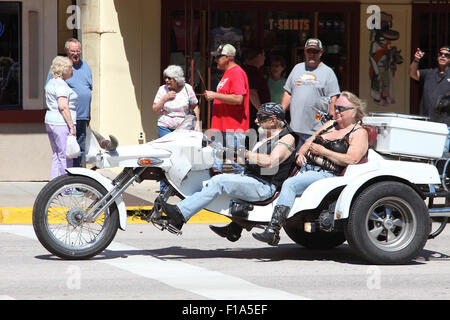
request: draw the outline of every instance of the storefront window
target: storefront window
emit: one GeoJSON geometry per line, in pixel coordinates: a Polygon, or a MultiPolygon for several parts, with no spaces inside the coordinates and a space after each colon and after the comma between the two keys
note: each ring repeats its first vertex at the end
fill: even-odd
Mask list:
{"type": "Polygon", "coordinates": [[[264,19],[264,47],[267,51],[269,59],[271,55],[280,55],[284,57],[289,71],[294,65],[303,61],[303,52],[305,41],[310,37],[312,37],[314,24],[312,13],[299,13],[277,12],[266,12],[264,19]]]}
{"type": "Polygon", "coordinates": [[[318,37],[322,42],[324,46],[324,53],[322,57],[322,61],[333,69],[338,79],[341,90],[348,89],[349,87],[349,81],[348,77],[349,73],[349,67],[348,63],[349,59],[349,53],[347,49],[348,44],[348,30],[346,20],[346,14],[342,13],[319,13],[318,16],[317,29],[318,37]]]}
{"type": "MultiPolygon", "coordinates": [[[[210,46],[209,50],[213,51],[217,49],[219,45],[227,43],[232,44],[236,49],[236,54],[235,61],[241,65],[244,63],[245,53],[247,48],[256,46],[256,37],[257,23],[256,25],[257,18],[255,12],[241,11],[213,11],[211,14],[211,25],[209,34],[210,36],[209,42],[210,46]]],[[[213,91],[219,82],[224,72],[217,69],[215,63],[212,64],[211,81],[213,91]]]]}
{"type": "Polygon", "coordinates": [[[288,67],[288,71],[294,67],[298,63],[303,62],[304,58],[304,45],[307,39],[312,37],[316,37],[320,39],[324,46],[324,53],[321,60],[335,71],[339,81],[340,87],[348,88],[349,86],[345,71],[348,71],[348,53],[346,48],[347,44],[347,26],[344,13],[320,13],[314,12],[300,13],[278,12],[266,12],[264,22],[264,46],[269,53],[269,58],[271,54],[282,55],[285,59],[288,67]]]}
{"type": "Polygon", "coordinates": [[[202,61],[200,31],[200,27],[201,21],[199,12],[195,10],[192,17],[186,15],[184,11],[179,10],[171,12],[169,26],[170,24],[170,64],[183,67],[188,82],[192,76],[195,82],[199,82],[198,73],[194,71],[201,68],[202,61]]]}
{"type": "Polygon", "coordinates": [[[21,48],[20,11],[20,3],[12,2],[0,2],[0,109],[21,109],[21,48]]]}

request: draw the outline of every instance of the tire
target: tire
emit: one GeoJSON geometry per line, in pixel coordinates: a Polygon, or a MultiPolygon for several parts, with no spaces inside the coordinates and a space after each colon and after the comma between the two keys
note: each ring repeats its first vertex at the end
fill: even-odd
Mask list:
{"type": "Polygon", "coordinates": [[[100,183],[88,177],[80,176],[63,175],[49,182],[38,195],[33,208],[33,227],[39,241],[51,253],[63,259],[73,260],[91,258],[104,250],[114,238],[119,225],[119,217],[117,207],[114,203],[100,215],[96,221],[92,223],[83,220],[84,210],[95,203],[108,192],[100,183]]]}
{"type": "Polygon", "coordinates": [[[304,231],[298,228],[290,227],[285,226],[284,229],[288,236],[296,243],[306,248],[310,249],[321,250],[325,250],[334,248],[340,245],[346,241],[345,237],[343,232],[324,232],[322,231],[310,233],[304,231]]]}
{"type": "Polygon", "coordinates": [[[348,243],[361,257],[373,264],[405,264],[412,260],[422,251],[430,232],[430,220],[427,208],[423,200],[414,189],[403,183],[390,181],[376,183],[370,186],[360,194],[352,204],[345,232],[348,243]]]}

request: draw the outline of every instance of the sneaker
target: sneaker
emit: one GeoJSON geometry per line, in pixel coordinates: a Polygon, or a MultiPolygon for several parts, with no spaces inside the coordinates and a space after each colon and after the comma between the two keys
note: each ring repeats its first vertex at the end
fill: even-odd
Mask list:
{"type": "Polygon", "coordinates": [[[84,193],[74,188],[67,188],[69,189],[65,189],[61,194],[62,196],[75,197],[83,197],[84,195],[84,193]]]}

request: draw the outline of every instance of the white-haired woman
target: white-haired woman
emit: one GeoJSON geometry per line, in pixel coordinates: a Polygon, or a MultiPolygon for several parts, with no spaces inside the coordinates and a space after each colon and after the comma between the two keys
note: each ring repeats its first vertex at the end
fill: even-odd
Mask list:
{"type": "MultiPolygon", "coordinates": [[[[163,72],[163,77],[165,84],[159,88],[155,97],[153,107],[153,111],[159,114],[157,126],[159,138],[177,129],[179,126],[191,112],[194,112],[196,119],[195,130],[200,131],[200,110],[198,104],[198,100],[193,89],[189,84],[185,83],[184,73],[182,67],[175,65],[169,65],[163,72]]],[[[160,191],[164,193],[167,188],[165,184],[161,181],[160,191]]]]}
{"type": "Polygon", "coordinates": [[[196,130],[200,130],[200,112],[197,99],[194,90],[189,84],[185,83],[184,73],[182,67],[175,65],[170,65],[163,71],[163,77],[165,84],[159,88],[155,97],[153,107],[153,111],[159,115],[158,120],[158,137],[161,137],[173,131],[182,123],[186,116],[192,112],[194,112],[196,119],[196,130]]]}
{"type": "Polygon", "coordinates": [[[45,94],[47,109],[45,117],[46,130],[48,135],[53,153],[50,180],[66,173],[65,169],[72,166],[72,159],[66,158],[66,143],[69,135],[76,135],[76,131],[75,127],[76,121],[76,105],[77,95],[68,85],[65,81],[71,77],[73,73],[72,61],[66,57],[58,56],[53,59],[51,67],[51,78],[47,83],[45,87],[45,94]]]}

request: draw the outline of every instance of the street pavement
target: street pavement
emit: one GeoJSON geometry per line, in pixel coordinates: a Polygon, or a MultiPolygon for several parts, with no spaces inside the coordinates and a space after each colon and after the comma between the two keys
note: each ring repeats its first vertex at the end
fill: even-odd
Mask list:
{"type": "MultiPolygon", "coordinates": [[[[430,308],[422,303],[426,300],[450,300],[450,229],[446,229],[440,236],[433,240],[429,240],[419,256],[407,264],[395,266],[371,265],[363,260],[345,243],[331,250],[311,250],[297,245],[282,231],[279,246],[273,247],[254,239],[250,232],[244,231],[239,241],[231,242],[216,235],[204,224],[196,223],[183,226],[183,234],[179,236],[158,230],[150,224],[129,224],[126,231],[119,230],[115,238],[105,251],[88,260],[62,260],[49,253],[38,241],[31,225],[0,225],[0,268],[2,275],[0,282],[0,299],[33,300],[168,300],[171,314],[178,300],[185,300],[180,304],[187,307],[192,301],[209,300],[203,306],[220,301],[232,304],[271,304],[271,300],[292,300],[303,299],[322,300],[312,306],[305,306],[302,301],[296,301],[291,311],[304,316],[307,310],[316,315],[334,315],[344,309],[352,308],[354,315],[361,315],[351,304],[339,302],[328,308],[323,303],[332,300],[371,300],[375,303],[367,309],[386,313],[392,318],[395,311],[400,312],[398,319],[407,319],[406,311],[416,312],[421,305],[433,313],[445,310],[446,303],[430,308]],[[395,301],[386,307],[382,304],[386,300],[415,300],[414,305],[399,304],[395,301]]],[[[183,316],[179,308],[178,313],[168,319],[206,319],[209,317],[183,316]]],[[[254,316],[253,319],[280,319],[281,312],[277,317],[254,316]]],[[[219,319],[247,319],[241,313],[240,317],[219,317],[219,319]]],[[[80,306],[78,302],[72,305],[75,310],[79,310],[80,306]]],[[[55,312],[53,305],[48,310],[55,312]]],[[[143,307],[153,307],[146,303],[143,307]]]]}

